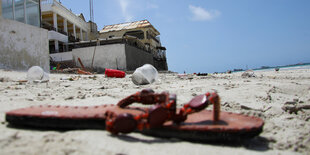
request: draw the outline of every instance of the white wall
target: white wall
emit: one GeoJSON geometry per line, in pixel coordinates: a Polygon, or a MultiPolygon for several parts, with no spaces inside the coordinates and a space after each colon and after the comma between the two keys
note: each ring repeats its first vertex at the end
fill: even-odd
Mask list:
{"type": "Polygon", "coordinates": [[[12,20],[4,19],[0,16],[0,68],[12,69],[15,70],[27,70],[32,66],[36,65],[40,66],[47,72],[49,72],[49,55],[48,36],[48,32],[47,30],[36,27],[12,20]]]}
{"type": "Polygon", "coordinates": [[[50,54],[50,56],[53,60],[57,62],[66,61],[72,61],[73,59],[73,57],[72,52],[64,52],[62,53],[56,53],[50,54]]]}
{"type": "Polygon", "coordinates": [[[72,54],[73,54],[73,58],[76,64],[79,66],[78,58],[80,58],[85,67],[89,67],[90,68],[91,66],[94,50],[96,48],[94,59],[93,67],[99,69],[107,68],[114,69],[126,70],[126,64],[125,45],[123,44],[110,44],[112,45],[108,45],[100,46],[83,48],[73,49],[72,54]]]}

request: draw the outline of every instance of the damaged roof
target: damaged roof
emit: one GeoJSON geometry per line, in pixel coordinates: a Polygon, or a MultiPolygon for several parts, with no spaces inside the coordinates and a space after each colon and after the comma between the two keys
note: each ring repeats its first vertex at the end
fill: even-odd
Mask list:
{"type": "Polygon", "coordinates": [[[76,14],[76,16],[80,18],[84,21],[86,22],[84,15],[81,13],[80,14],[76,14]]]}
{"type": "Polygon", "coordinates": [[[100,32],[101,33],[103,33],[115,31],[127,30],[131,29],[142,28],[150,27],[154,29],[154,30],[157,34],[158,35],[160,34],[153,26],[148,20],[142,20],[140,21],[131,22],[112,25],[108,25],[103,28],[100,32]]]}

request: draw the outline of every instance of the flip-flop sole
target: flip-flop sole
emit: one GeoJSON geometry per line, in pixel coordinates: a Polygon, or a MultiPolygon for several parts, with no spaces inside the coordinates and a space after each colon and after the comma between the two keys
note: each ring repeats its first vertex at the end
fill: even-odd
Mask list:
{"type": "Polygon", "coordinates": [[[137,109],[133,108],[129,109],[122,109],[117,106],[113,105],[87,106],[53,106],[49,105],[47,106],[36,106],[24,108],[19,109],[10,111],[6,113],[6,121],[12,125],[19,126],[38,127],[42,128],[75,129],[105,129],[105,115],[104,115],[106,111],[112,111],[117,114],[126,113],[130,113],[136,115],[143,113],[142,109],[137,109]]]}
{"type": "Polygon", "coordinates": [[[143,129],[142,133],[149,135],[167,138],[176,138],[194,141],[232,141],[246,139],[254,137],[260,134],[262,130],[264,123],[262,119],[256,117],[227,112],[221,112],[220,121],[215,123],[212,121],[213,113],[212,111],[203,110],[203,111],[189,115],[188,116],[187,120],[179,125],[173,124],[173,121],[166,122],[161,128],[144,130],[143,129]]]}
{"type": "MultiPolygon", "coordinates": [[[[251,138],[260,134],[264,123],[262,119],[256,117],[226,112],[221,112],[220,121],[213,123],[212,119],[213,115],[212,111],[203,110],[203,111],[189,115],[186,121],[178,125],[175,124],[171,121],[166,122],[162,127],[154,129],[146,129],[142,131],[137,131],[145,134],[159,137],[170,138],[177,138],[192,141],[233,141],[243,139],[251,138]]],[[[15,126],[22,126],[46,128],[67,129],[105,129],[105,111],[112,111],[118,114],[125,113],[129,113],[133,115],[138,115],[144,113],[144,109],[138,108],[122,109],[115,105],[87,106],[47,106],[40,106],[24,108],[6,112],[6,121],[15,126]]]]}

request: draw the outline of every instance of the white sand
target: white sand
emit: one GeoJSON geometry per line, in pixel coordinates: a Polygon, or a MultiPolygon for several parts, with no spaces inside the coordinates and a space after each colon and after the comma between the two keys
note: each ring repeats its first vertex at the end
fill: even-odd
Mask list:
{"type": "Polygon", "coordinates": [[[106,78],[102,75],[97,75],[96,80],[88,78],[94,76],[82,76],[78,81],[64,81],[59,79],[62,77],[77,76],[65,74],[50,74],[50,83],[32,84],[25,84],[13,81],[26,79],[26,73],[0,70],[0,154],[124,154],[134,155],[139,154],[247,154],[306,154],[310,152],[310,111],[305,105],[310,105],[310,69],[298,69],[300,70],[260,71],[255,72],[256,77],[248,78],[242,78],[241,73],[225,74],[220,74],[204,77],[193,76],[193,79],[179,79],[176,74],[160,74],[160,80],[151,85],[137,86],[132,83],[129,74],[123,79],[106,78]],[[164,139],[151,137],[136,133],[115,137],[103,130],[75,130],[63,132],[51,130],[43,131],[39,130],[10,128],[5,121],[5,112],[18,108],[36,105],[62,105],[83,106],[107,104],[115,104],[121,99],[144,88],[153,88],[156,92],[167,91],[177,94],[179,106],[189,101],[193,96],[201,94],[211,90],[217,90],[221,98],[222,110],[257,116],[265,120],[264,129],[260,136],[238,145],[211,144],[195,143],[173,139],[164,139]],[[299,110],[297,114],[282,110],[284,106],[288,109],[294,107],[299,110]],[[287,102],[293,102],[289,105],[284,105],[287,102]]]}

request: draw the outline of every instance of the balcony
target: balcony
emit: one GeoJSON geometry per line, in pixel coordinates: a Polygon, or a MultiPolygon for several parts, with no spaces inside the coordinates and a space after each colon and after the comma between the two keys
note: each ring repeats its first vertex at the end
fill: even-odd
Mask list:
{"type": "Polygon", "coordinates": [[[68,36],[57,32],[55,31],[49,31],[48,34],[48,39],[51,40],[56,40],[66,43],[68,42],[68,36]]]}
{"type": "Polygon", "coordinates": [[[85,31],[87,31],[89,28],[87,23],[83,20],[75,15],[72,11],[68,9],[56,0],[41,0],[41,11],[42,13],[47,12],[51,12],[55,13],[68,20],[68,22],[72,23],[81,28],[85,31]]]}
{"type": "Polygon", "coordinates": [[[68,33],[64,31],[63,30],[58,28],[58,30],[50,24],[46,22],[45,23],[43,20],[42,25],[41,27],[50,31],[55,31],[60,33],[64,35],[68,35],[68,33]]]}

